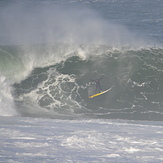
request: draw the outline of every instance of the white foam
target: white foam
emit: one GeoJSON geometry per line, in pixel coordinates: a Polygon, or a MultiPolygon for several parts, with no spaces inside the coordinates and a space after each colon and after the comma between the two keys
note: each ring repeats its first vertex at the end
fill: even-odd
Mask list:
{"type": "Polygon", "coordinates": [[[1,90],[0,97],[0,116],[10,116],[17,115],[17,113],[15,109],[14,108],[14,102],[11,92],[11,88],[9,82],[7,81],[5,76],[0,76],[0,92],[1,90]]]}

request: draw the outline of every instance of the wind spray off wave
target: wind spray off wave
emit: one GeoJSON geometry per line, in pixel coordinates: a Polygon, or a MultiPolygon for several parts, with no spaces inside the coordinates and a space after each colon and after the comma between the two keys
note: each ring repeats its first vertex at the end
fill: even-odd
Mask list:
{"type": "Polygon", "coordinates": [[[15,109],[14,99],[11,94],[11,88],[9,83],[6,79],[5,76],[0,76],[0,88],[1,92],[0,97],[0,116],[9,116],[18,115],[18,114],[15,109]]]}
{"type": "Polygon", "coordinates": [[[30,6],[30,10],[28,10],[29,3],[16,3],[5,7],[1,9],[0,13],[1,28],[5,34],[0,42],[1,43],[24,45],[38,43],[47,43],[62,42],[70,44],[78,45],[83,44],[105,44],[119,48],[123,46],[134,47],[141,46],[145,44],[145,43],[142,39],[138,38],[124,26],[105,19],[92,9],[86,7],[71,5],[66,6],[53,3],[48,5],[44,5],[40,3],[37,7],[34,5],[30,6]]]}
{"type": "Polygon", "coordinates": [[[10,90],[11,85],[13,90],[10,96],[13,97],[16,109],[22,116],[49,117],[57,118],[60,117],[76,117],[80,116],[98,118],[146,119],[150,120],[158,119],[162,120],[162,103],[160,98],[162,95],[162,88],[161,84],[162,78],[162,48],[155,48],[144,39],[138,38],[124,26],[117,24],[103,18],[93,10],[88,8],[84,8],[80,11],[80,7],[74,8],[74,6],[50,5],[45,5],[39,4],[39,8],[34,5],[30,8],[30,13],[27,9],[28,3],[17,3],[3,8],[0,12],[1,27],[6,35],[0,40],[1,44],[17,44],[14,46],[9,45],[5,46],[1,46],[0,56],[1,58],[0,62],[5,63],[0,65],[0,73],[11,83],[6,86],[10,90]],[[103,90],[113,86],[115,87],[108,94],[94,101],[88,100],[88,93],[93,86],[90,80],[99,77],[102,73],[105,76],[102,84],[103,90]],[[8,26],[8,22],[12,22],[12,26],[8,26]],[[7,34],[9,30],[11,34],[7,34]]]}

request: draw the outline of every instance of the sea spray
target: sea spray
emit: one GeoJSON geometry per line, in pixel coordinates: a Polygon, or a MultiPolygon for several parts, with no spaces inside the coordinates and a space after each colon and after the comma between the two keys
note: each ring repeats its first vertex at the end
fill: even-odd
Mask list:
{"type": "Polygon", "coordinates": [[[5,76],[0,76],[0,116],[12,116],[17,115],[17,113],[15,109],[14,102],[14,100],[11,93],[12,91],[11,87],[8,81],[7,81],[5,76]]]}
{"type": "Polygon", "coordinates": [[[18,3],[11,4],[3,8],[0,12],[0,25],[1,29],[5,34],[3,40],[0,39],[0,44],[4,44],[4,40],[8,40],[8,44],[15,44],[22,45],[41,43],[57,43],[55,42],[79,45],[82,44],[88,45],[89,44],[105,44],[116,47],[120,48],[124,46],[132,46],[136,47],[144,45],[146,43],[140,38],[138,38],[124,26],[105,19],[98,13],[94,10],[90,8],[86,7],[81,8],[76,5],[68,6],[53,4],[48,5],[44,5],[40,3],[36,6],[32,5],[29,11],[29,2],[20,3],[16,2],[18,3]]]}
{"type": "Polygon", "coordinates": [[[4,33],[3,39],[0,39],[0,44],[4,44],[3,40],[8,44],[7,49],[1,48],[0,63],[8,63],[1,69],[3,64],[0,64],[0,74],[4,75],[7,81],[10,81],[9,88],[11,83],[14,90],[13,95],[16,106],[22,110],[22,116],[39,116],[42,109],[46,111],[52,110],[55,114],[57,110],[67,116],[67,109],[70,115],[75,113],[77,117],[76,107],[72,108],[72,104],[77,104],[82,101],[84,105],[83,114],[86,115],[85,106],[92,116],[90,117],[140,119],[157,119],[156,114],[162,120],[162,55],[162,49],[150,50],[153,46],[140,37],[121,24],[109,20],[104,18],[94,10],[87,8],[81,8],[76,6],[51,4],[43,5],[40,3],[36,5],[25,3],[16,3],[7,5],[0,11],[1,33],[4,33]],[[102,96],[93,101],[88,100],[88,87],[90,84],[90,79],[98,78],[102,74],[106,75],[101,84],[104,90],[114,85],[114,89],[103,97],[102,96]],[[73,93],[79,95],[80,98],[73,99],[74,95],[68,95],[64,89],[69,90],[72,85],[75,88],[73,93]],[[13,52],[13,47],[9,47],[12,44],[22,46],[22,51],[13,52]],[[59,76],[50,76],[51,67],[55,69],[59,76]],[[53,92],[54,94],[49,102],[46,97],[53,92]],[[59,103],[54,99],[54,95],[61,97],[59,103]],[[64,103],[63,99],[69,100],[63,108],[64,103]],[[61,87],[56,87],[59,81],[61,87]],[[54,79],[54,83],[48,83],[54,79]],[[25,110],[29,113],[24,115],[25,110]],[[72,99],[74,103],[69,103],[72,99]],[[39,91],[42,87],[43,92],[39,91]],[[60,104],[58,108],[56,104],[60,104]]]}

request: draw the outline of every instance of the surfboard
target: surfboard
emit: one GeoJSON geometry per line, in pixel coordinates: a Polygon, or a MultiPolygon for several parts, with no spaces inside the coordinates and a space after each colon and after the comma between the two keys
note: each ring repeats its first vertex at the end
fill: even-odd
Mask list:
{"type": "Polygon", "coordinates": [[[89,98],[93,98],[97,96],[101,95],[111,90],[112,88],[112,87],[102,92],[89,96],[89,98]]]}

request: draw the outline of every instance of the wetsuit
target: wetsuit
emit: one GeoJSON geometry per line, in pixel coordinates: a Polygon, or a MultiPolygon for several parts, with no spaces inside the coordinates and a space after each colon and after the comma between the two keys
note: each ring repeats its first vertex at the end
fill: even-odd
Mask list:
{"type": "Polygon", "coordinates": [[[90,80],[96,83],[95,95],[97,92],[98,94],[98,89],[101,93],[102,89],[101,86],[100,81],[103,77],[103,75],[100,79],[92,80],[90,80]]]}

